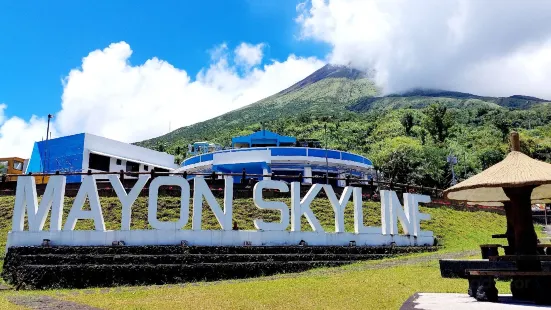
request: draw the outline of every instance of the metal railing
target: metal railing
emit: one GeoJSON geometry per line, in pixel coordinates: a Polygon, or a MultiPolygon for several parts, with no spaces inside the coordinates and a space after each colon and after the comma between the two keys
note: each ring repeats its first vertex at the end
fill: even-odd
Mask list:
{"type": "Polygon", "coordinates": [[[294,156],[313,157],[334,159],[350,161],[367,165],[372,165],[372,162],[367,158],[363,156],[343,151],[335,150],[328,150],[315,148],[299,147],[254,147],[250,148],[242,148],[223,150],[201,154],[186,159],[179,165],[183,166],[187,166],[203,162],[207,162],[213,160],[214,154],[232,153],[237,152],[257,151],[268,150],[272,152],[271,156],[275,157],[282,156],[294,156]]]}
{"type": "Polygon", "coordinates": [[[96,175],[100,176],[113,175],[118,175],[121,180],[128,178],[133,179],[141,175],[149,175],[153,178],[160,176],[181,176],[185,178],[189,178],[195,176],[204,177],[210,180],[218,180],[227,176],[236,177],[241,177],[241,183],[254,182],[261,178],[265,178],[291,180],[295,180],[304,183],[309,183],[304,180],[310,180],[310,184],[318,180],[327,182],[330,181],[344,181],[345,186],[352,185],[367,187],[374,189],[390,189],[405,192],[416,192],[429,193],[435,197],[441,197],[443,190],[433,187],[429,187],[410,184],[397,183],[371,179],[369,180],[361,179],[355,176],[349,174],[344,177],[338,177],[322,175],[305,176],[301,174],[288,175],[271,173],[272,174],[248,174],[245,170],[241,173],[218,173],[214,172],[210,173],[166,172],[161,172],[153,170],[149,172],[129,172],[125,171],[113,172],[95,172],[89,170],[86,172],[72,172],[62,173],[58,171],[51,173],[5,174],[0,180],[0,184],[6,183],[5,177],[27,177],[32,176],[37,178],[54,176],[58,175],[69,176],[73,176],[96,175]]]}

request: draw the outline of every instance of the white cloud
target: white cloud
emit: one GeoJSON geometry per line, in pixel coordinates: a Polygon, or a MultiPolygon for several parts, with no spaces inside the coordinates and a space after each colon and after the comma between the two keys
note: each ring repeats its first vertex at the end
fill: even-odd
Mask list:
{"type": "Polygon", "coordinates": [[[330,63],[349,64],[359,68],[376,70],[378,82],[391,92],[417,87],[453,89],[488,95],[506,96],[516,94],[532,95],[551,99],[551,63],[548,58],[551,53],[551,8],[548,2],[535,0],[521,1],[506,0],[497,2],[473,0],[453,0],[447,1],[431,0],[419,1],[397,0],[390,1],[374,0],[311,0],[297,6],[298,16],[296,20],[301,27],[302,38],[318,40],[332,45],[330,63]]]}
{"type": "Polygon", "coordinates": [[[4,122],[5,118],[5,116],[4,112],[7,107],[7,105],[3,103],[1,104],[0,105],[0,125],[4,122]]]}
{"type": "Polygon", "coordinates": [[[27,159],[32,151],[33,141],[40,140],[46,136],[46,120],[35,116],[32,116],[30,120],[26,121],[18,117],[7,117],[4,112],[7,108],[7,104],[0,104],[0,157],[6,157],[19,156],[27,159]]]}
{"type": "MultiPolygon", "coordinates": [[[[52,127],[56,136],[87,132],[127,142],[133,142],[155,137],[167,133],[170,125],[173,130],[180,127],[203,121],[249,104],[271,95],[295,83],[323,65],[323,62],[315,58],[302,58],[291,55],[284,61],[273,61],[260,67],[256,66],[243,73],[228,62],[228,57],[237,57],[229,52],[226,44],[222,44],[211,51],[212,63],[198,73],[194,79],[187,72],[157,58],[152,58],[140,65],[132,65],[128,62],[133,52],[126,42],[114,43],[102,50],[96,50],[83,58],[81,67],[73,69],[63,80],[62,108],[56,115],[52,127]]],[[[0,124],[0,154],[15,156],[29,157],[34,142],[41,139],[45,131],[45,120],[34,116],[28,122],[18,118],[11,118],[0,124]]],[[[252,58],[248,58],[248,64],[261,63],[252,58]]],[[[4,118],[3,113],[4,107],[0,107],[0,120],[4,118]]]]}
{"type": "Polygon", "coordinates": [[[263,56],[263,49],[266,45],[262,43],[254,45],[243,42],[235,49],[235,60],[236,64],[244,65],[246,67],[250,67],[255,66],[261,63],[263,56]]]}

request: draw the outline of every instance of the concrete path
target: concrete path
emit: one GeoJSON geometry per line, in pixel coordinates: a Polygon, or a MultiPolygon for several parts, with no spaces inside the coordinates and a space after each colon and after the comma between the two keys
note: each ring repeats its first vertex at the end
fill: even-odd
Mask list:
{"type": "Polygon", "coordinates": [[[447,310],[451,309],[458,310],[504,310],[521,309],[525,310],[536,309],[549,309],[549,306],[539,306],[532,303],[523,303],[513,300],[511,295],[500,295],[498,303],[483,302],[479,302],[466,294],[444,293],[416,293],[407,300],[399,310],[447,310]]]}
{"type": "Polygon", "coordinates": [[[56,299],[52,297],[46,296],[13,296],[6,298],[12,303],[24,307],[28,309],[49,310],[98,310],[100,309],[89,306],[67,301],[56,299]]]}

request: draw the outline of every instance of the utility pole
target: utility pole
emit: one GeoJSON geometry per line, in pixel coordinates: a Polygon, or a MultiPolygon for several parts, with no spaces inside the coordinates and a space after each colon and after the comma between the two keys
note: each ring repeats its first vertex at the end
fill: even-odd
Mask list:
{"type": "Polygon", "coordinates": [[[49,132],[51,131],[49,131],[50,125],[50,121],[52,117],[53,119],[53,115],[52,114],[48,114],[47,125],[47,131],[46,140],[50,139],[48,137],[50,136],[49,132]]]}
{"type": "Polygon", "coordinates": [[[325,144],[325,148],[326,170],[326,184],[330,183],[328,181],[329,166],[328,165],[328,145],[327,128],[327,121],[324,125],[325,144]]]}
{"type": "Polygon", "coordinates": [[[457,157],[453,156],[451,152],[450,151],[450,155],[448,155],[447,160],[451,167],[452,177],[451,184],[452,186],[456,184],[457,184],[457,182],[454,170],[454,165],[457,164],[457,157]]]}
{"type": "Polygon", "coordinates": [[[467,169],[466,153],[465,151],[464,153],[464,164],[463,162],[464,170],[464,174],[463,178],[465,179],[467,178],[466,175],[467,171],[466,167],[467,169]]]}
{"type": "MultiPolygon", "coordinates": [[[[50,136],[50,122],[53,117],[53,115],[52,114],[48,114],[47,119],[47,123],[46,144],[44,157],[44,165],[42,165],[43,171],[41,172],[45,173],[45,171],[50,171],[48,170],[49,166],[49,154],[48,143],[50,136]],[[48,167],[45,166],[48,165],[48,167]]],[[[41,178],[43,179],[42,182],[44,182],[44,176],[41,178]]]]}

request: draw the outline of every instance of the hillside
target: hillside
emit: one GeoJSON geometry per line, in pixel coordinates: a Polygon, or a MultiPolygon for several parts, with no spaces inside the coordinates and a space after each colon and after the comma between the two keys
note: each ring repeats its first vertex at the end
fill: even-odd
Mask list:
{"type": "Polygon", "coordinates": [[[184,146],[195,141],[204,140],[209,140],[228,145],[229,141],[229,136],[220,137],[219,132],[238,132],[254,124],[258,129],[260,122],[267,122],[283,118],[295,117],[300,114],[314,116],[318,115],[327,116],[341,115],[350,112],[364,112],[410,108],[416,110],[437,102],[452,108],[464,109],[485,107],[491,109],[509,108],[518,109],[527,109],[545,102],[545,100],[528,96],[494,97],[487,97],[458,92],[439,90],[417,89],[400,94],[393,94],[385,96],[380,96],[380,91],[373,81],[373,72],[364,72],[343,66],[326,65],[307,77],[291,86],[269,97],[252,104],[206,121],[180,128],[162,136],[137,143],[139,145],[155,149],[160,144],[165,144],[169,149],[174,145],[184,146]]]}
{"type": "Polygon", "coordinates": [[[397,182],[444,188],[449,186],[452,175],[445,158],[451,154],[458,157],[458,164],[454,167],[457,179],[461,180],[475,174],[501,160],[507,152],[508,147],[506,137],[511,130],[520,131],[523,151],[533,157],[551,162],[551,105],[546,100],[528,96],[491,97],[444,90],[416,89],[402,93],[383,96],[372,79],[373,73],[367,73],[341,66],[326,65],[301,81],[278,93],[250,105],[203,122],[180,128],[166,135],[138,143],[143,146],[165,150],[175,155],[180,162],[186,155],[187,145],[196,141],[206,140],[229,146],[233,136],[249,134],[263,127],[282,134],[303,138],[318,139],[329,148],[351,151],[369,157],[380,172],[379,177],[397,182]]]}
{"type": "Polygon", "coordinates": [[[379,90],[367,74],[346,67],[326,65],[301,81],[278,93],[252,104],[206,121],[180,128],[160,137],[137,143],[139,145],[152,148],[156,147],[159,143],[165,143],[169,146],[175,144],[186,145],[195,141],[204,140],[209,140],[227,144],[229,140],[216,137],[215,133],[240,130],[249,125],[292,116],[298,113],[305,113],[311,115],[333,113],[341,113],[346,111],[345,107],[361,98],[372,97],[379,94],[379,90]]]}
{"type": "Polygon", "coordinates": [[[393,94],[382,97],[361,98],[355,103],[348,107],[351,111],[364,112],[372,110],[384,110],[406,108],[418,109],[437,102],[451,108],[465,109],[485,107],[488,108],[529,109],[539,104],[546,102],[546,100],[529,96],[515,95],[507,97],[487,97],[466,93],[451,91],[427,89],[415,89],[399,94],[393,94]]]}

